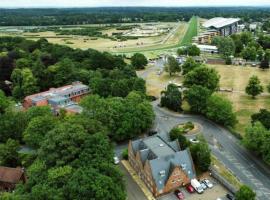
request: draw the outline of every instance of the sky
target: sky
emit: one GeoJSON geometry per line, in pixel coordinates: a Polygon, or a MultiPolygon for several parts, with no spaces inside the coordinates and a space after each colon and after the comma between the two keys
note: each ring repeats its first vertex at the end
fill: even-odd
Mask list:
{"type": "Polygon", "coordinates": [[[16,0],[0,0],[0,7],[16,8],[21,7],[101,7],[120,6],[118,7],[127,6],[162,6],[173,7],[194,6],[270,6],[270,0],[236,0],[238,1],[232,0],[74,0],[16,0]]]}

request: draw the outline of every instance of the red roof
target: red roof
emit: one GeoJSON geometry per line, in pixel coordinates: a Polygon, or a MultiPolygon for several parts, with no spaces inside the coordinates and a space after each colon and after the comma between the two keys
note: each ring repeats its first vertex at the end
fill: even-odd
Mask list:
{"type": "Polygon", "coordinates": [[[24,173],[24,170],[21,168],[17,168],[1,167],[0,165],[0,182],[11,183],[15,184],[19,182],[21,178],[24,173]]]}

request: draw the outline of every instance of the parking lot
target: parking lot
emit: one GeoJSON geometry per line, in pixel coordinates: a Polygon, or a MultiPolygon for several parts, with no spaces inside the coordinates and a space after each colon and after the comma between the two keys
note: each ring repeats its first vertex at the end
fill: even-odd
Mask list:
{"type": "MultiPolygon", "coordinates": [[[[228,192],[225,188],[214,180],[212,179],[210,179],[214,186],[213,188],[209,189],[209,188],[205,190],[203,194],[193,193],[192,194],[188,193],[186,189],[184,188],[180,188],[180,189],[184,194],[185,200],[215,200],[218,198],[220,198],[224,200],[227,200],[225,196],[228,192]]],[[[156,199],[158,200],[178,200],[175,194],[171,193],[158,198],[156,199]]]]}

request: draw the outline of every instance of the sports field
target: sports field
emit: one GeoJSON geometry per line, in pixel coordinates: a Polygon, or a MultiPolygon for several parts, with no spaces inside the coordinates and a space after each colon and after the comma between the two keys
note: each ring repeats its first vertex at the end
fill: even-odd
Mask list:
{"type": "MultiPolygon", "coordinates": [[[[95,37],[76,35],[60,35],[53,31],[36,32],[34,33],[26,32],[22,33],[18,32],[8,32],[6,33],[1,30],[0,35],[5,35],[22,36],[28,39],[35,40],[42,38],[46,38],[49,42],[57,44],[66,45],[75,48],[87,49],[90,48],[96,49],[102,51],[106,51],[117,54],[122,54],[131,55],[135,53],[140,52],[144,53],[148,58],[152,58],[156,57],[161,54],[175,52],[179,46],[184,45],[191,43],[193,36],[197,35],[198,27],[198,17],[193,16],[188,23],[184,22],[160,22],[152,23],[153,30],[157,29],[160,27],[168,27],[169,32],[166,32],[151,36],[140,37],[137,39],[129,39],[125,41],[113,40],[106,38],[95,37]]],[[[110,36],[114,33],[119,33],[124,32],[116,28],[118,27],[113,27],[102,31],[103,34],[110,36]]],[[[63,29],[80,29],[85,26],[73,26],[70,28],[60,27],[63,29]]],[[[143,27],[148,25],[142,23],[137,25],[143,27]]]]}
{"type": "Polygon", "coordinates": [[[188,29],[183,38],[181,41],[180,45],[187,45],[191,43],[193,38],[193,37],[198,35],[198,18],[197,16],[193,16],[190,21],[189,24],[189,25],[188,29]]]}

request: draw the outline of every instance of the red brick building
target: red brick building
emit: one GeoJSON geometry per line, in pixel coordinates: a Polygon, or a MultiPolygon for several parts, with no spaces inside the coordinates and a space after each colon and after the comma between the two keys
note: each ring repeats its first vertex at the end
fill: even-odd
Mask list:
{"type": "Polygon", "coordinates": [[[17,184],[21,182],[24,183],[26,182],[26,177],[25,172],[23,168],[17,168],[1,167],[0,165],[0,191],[11,191],[15,189],[16,185],[17,184]]]}
{"type": "Polygon", "coordinates": [[[69,113],[78,113],[82,112],[82,108],[78,105],[78,103],[81,99],[83,97],[88,94],[89,94],[90,90],[88,86],[85,85],[80,82],[75,82],[70,85],[65,86],[58,88],[51,88],[50,90],[25,97],[23,104],[23,108],[27,109],[34,106],[47,106],[47,105],[51,106],[51,107],[55,113],[57,113],[62,109],[66,110],[68,114],[69,113]]]}
{"type": "Polygon", "coordinates": [[[174,190],[179,187],[184,186],[190,183],[191,179],[196,178],[195,170],[191,156],[189,150],[185,150],[181,151],[179,145],[178,141],[169,141],[167,135],[168,134],[159,134],[150,137],[129,142],[129,161],[131,165],[138,174],[155,197],[168,193],[174,190]]]}

